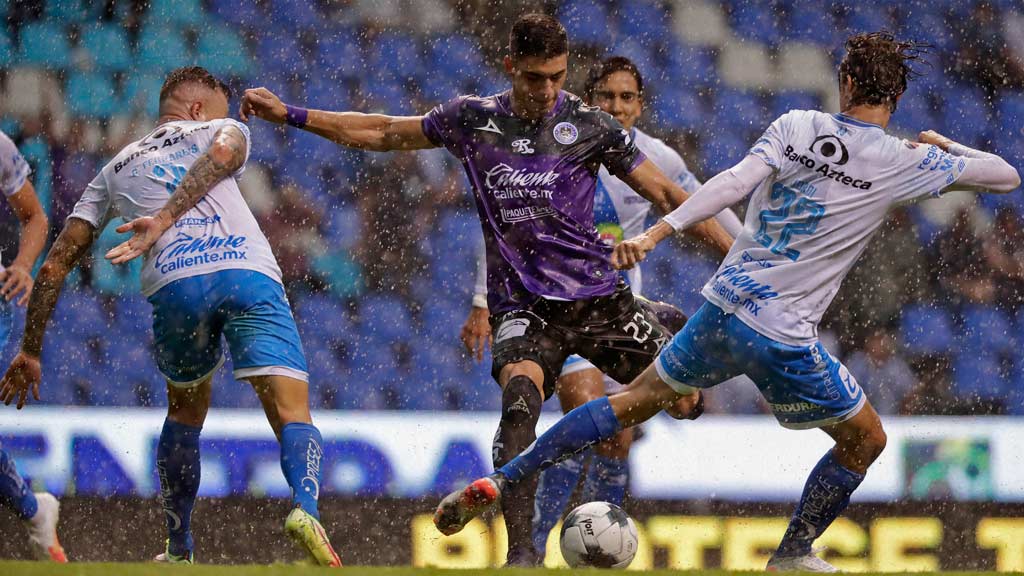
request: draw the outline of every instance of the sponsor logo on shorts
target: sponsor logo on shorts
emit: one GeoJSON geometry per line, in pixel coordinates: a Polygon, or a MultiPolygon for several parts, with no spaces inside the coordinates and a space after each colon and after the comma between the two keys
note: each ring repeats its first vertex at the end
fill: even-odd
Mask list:
{"type": "Polygon", "coordinates": [[[530,324],[530,320],[525,318],[515,318],[506,321],[501,324],[496,332],[494,343],[496,344],[510,338],[522,337],[525,333],[530,324]]]}

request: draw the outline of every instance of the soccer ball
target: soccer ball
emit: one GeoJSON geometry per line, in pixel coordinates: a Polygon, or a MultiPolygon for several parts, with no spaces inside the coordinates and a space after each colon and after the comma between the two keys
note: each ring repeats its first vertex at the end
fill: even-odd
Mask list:
{"type": "Polygon", "coordinates": [[[613,504],[605,502],[590,502],[577,507],[566,516],[560,533],[560,546],[562,555],[568,565],[573,568],[589,567],[621,569],[627,567],[635,556],[638,545],[637,529],[633,521],[624,510],[613,504]]]}

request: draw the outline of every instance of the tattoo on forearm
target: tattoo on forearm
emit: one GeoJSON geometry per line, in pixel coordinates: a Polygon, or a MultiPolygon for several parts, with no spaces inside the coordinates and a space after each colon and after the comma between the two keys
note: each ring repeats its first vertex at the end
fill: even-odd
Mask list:
{"type": "Polygon", "coordinates": [[[195,205],[216,184],[229,176],[241,167],[246,155],[246,142],[244,137],[237,129],[229,127],[221,130],[216,137],[214,145],[225,146],[231,153],[226,160],[218,160],[208,151],[199,157],[186,174],[165,207],[175,221],[195,205]]]}

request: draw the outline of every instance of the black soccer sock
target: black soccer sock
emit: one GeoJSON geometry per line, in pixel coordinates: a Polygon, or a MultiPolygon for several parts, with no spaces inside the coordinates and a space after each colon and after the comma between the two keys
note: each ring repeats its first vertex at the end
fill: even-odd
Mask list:
{"type": "MultiPolygon", "coordinates": [[[[509,461],[533,443],[536,438],[536,428],[543,400],[534,382],[527,376],[516,376],[510,380],[503,391],[501,420],[493,443],[493,460],[496,469],[509,461]]],[[[532,552],[531,527],[537,480],[537,475],[532,475],[527,479],[509,486],[502,493],[501,504],[508,535],[509,550],[508,561],[522,561],[518,557],[525,552],[532,552]]]]}

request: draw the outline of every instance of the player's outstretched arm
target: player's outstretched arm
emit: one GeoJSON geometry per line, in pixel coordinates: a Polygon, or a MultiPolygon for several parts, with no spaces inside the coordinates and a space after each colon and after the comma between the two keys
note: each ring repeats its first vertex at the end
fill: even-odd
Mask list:
{"type": "Polygon", "coordinates": [[[32,268],[45,246],[49,223],[46,215],[39,201],[32,184],[27,179],[21,189],[7,198],[20,223],[20,233],[18,253],[11,265],[0,273],[0,295],[8,301],[18,298],[17,304],[23,306],[28,302],[33,288],[32,268]]]}
{"type": "MultiPolygon", "coordinates": [[[[690,195],[661,172],[650,159],[644,161],[627,175],[621,177],[632,189],[648,200],[663,214],[668,214],[688,200],[690,195]]],[[[703,221],[687,232],[692,236],[704,241],[720,250],[724,256],[732,246],[733,238],[714,217],[720,210],[711,214],[703,221]]],[[[728,203],[721,208],[727,208],[728,203]]]]}
{"type": "Polygon", "coordinates": [[[67,275],[94,242],[94,227],[82,219],[71,217],[50,250],[36,278],[35,287],[29,300],[24,334],[20,351],[13,361],[0,382],[0,398],[7,406],[17,398],[17,408],[21,409],[25,403],[30,389],[34,399],[39,400],[39,386],[41,378],[40,358],[44,334],[49,320],[55,307],[67,275]]]}
{"type": "Polygon", "coordinates": [[[958,143],[934,131],[929,130],[919,133],[919,142],[923,144],[932,144],[951,154],[971,159],[957,181],[951,188],[957,190],[969,190],[985,192],[1004,193],[1012,191],[1021,186],[1021,179],[1017,170],[1002,158],[997,155],[973,149],[958,143]]]}
{"type": "Polygon", "coordinates": [[[210,147],[195,161],[163,208],[155,216],[138,218],[120,226],[115,230],[120,233],[133,232],[133,236],[107,252],[105,257],[114,264],[123,264],[143,254],[184,214],[189,210],[218,183],[236,172],[243,164],[247,156],[247,139],[238,128],[228,125],[218,130],[210,147]]]}
{"type": "Polygon", "coordinates": [[[345,146],[376,151],[411,150],[432,148],[436,147],[423,132],[421,116],[402,117],[352,112],[335,112],[306,109],[287,105],[268,89],[261,87],[246,90],[243,96],[240,111],[241,120],[248,122],[249,118],[255,116],[277,124],[287,124],[301,128],[345,146]]]}
{"type": "Polygon", "coordinates": [[[748,155],[739,164],[717,175],[702,186],[699,191],[653,226],[638,236],[624,241],[617,245],[613,253],[612,262],[615,267],[621,269],[630,269],[645,258],[648,253],[659,243],[676,232],[704,223],[711,217],[744,198],[759,184],[772,173],[772,168],[757,156],[748,155]]]}

